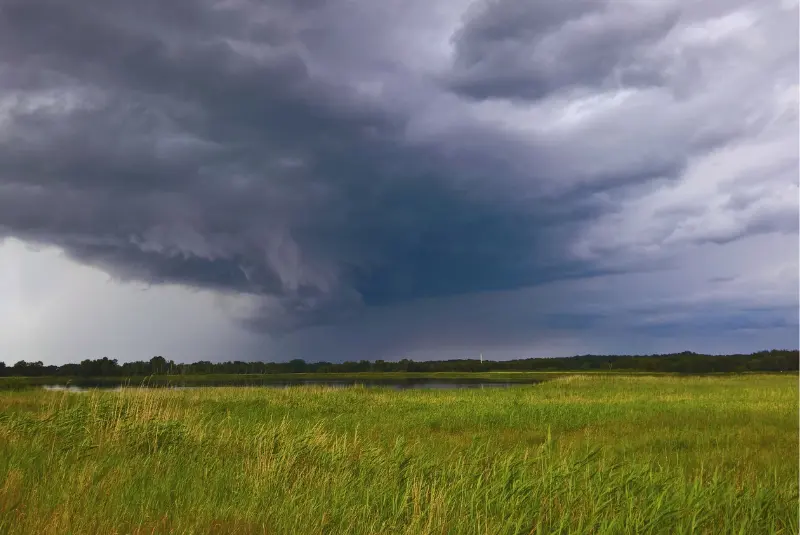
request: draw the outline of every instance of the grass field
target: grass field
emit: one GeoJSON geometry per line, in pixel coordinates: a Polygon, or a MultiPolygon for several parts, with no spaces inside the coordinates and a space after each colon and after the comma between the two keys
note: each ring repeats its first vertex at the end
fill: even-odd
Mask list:
{"type": "Polygon", "coordinates": [[[499,389],[393,391],[388,389],[308,387],[282,389],[227,387],[186,390],[142,389],[78,394],[35,390],[0,392],[0,533],[274,533],[278,534],[379,533],[478,533],[482,534],[555,533],[686,533],[798,533],[798,376],[760,375],[720,377],[650,377],[594,374],[558,378],[544,383],[499,389]]]}

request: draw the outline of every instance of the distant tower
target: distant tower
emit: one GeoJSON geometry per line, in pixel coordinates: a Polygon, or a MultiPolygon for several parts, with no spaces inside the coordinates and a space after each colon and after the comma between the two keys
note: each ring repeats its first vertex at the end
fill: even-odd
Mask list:
{"type": "Polygon", "coordinates": [[[480,361],[482,365],[483,362],[483,357],[481,352],[480,357],[480,361]]]}

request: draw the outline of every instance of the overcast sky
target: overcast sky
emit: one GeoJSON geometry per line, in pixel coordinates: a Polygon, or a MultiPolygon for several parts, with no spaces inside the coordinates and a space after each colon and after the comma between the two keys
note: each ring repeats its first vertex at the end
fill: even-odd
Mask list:
{"type": "Polygon", "coordinates": [[[161,355],[178,360],[308,360],[560,356],[582,353],[739,352],[798,346],[798,2],[793,0],[380,0],[0,0],[0,360],[55,363],[107,356],[125,361],[161,355]]]}

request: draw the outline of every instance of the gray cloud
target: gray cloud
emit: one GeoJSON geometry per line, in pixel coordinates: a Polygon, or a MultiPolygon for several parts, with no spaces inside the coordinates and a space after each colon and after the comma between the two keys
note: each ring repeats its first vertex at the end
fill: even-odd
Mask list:
{"type": "MultiPolygon", "coordinates": [[[[504,0],[471,5],[418,2],[154,2],[7,0],[0,2],[0,235],[61,247],[72,258],[123,279],[209,289],[251,300],[242,320],[251,330],[281,333],[305,327],[366,320],[377,308],[483,292],[498,292],[613,273],[653,269],[698,246],[734,242],[755,234],[797,233],[796,6],[721,3],[527,2],[504,0]]],[[[495,329],[498,340],[531,327],[523,317],[575,298],[565,288],[495,329]]],[[[548,329],[591,324],[592,316],[566,310],[540,320],[548,329]]],[[[445,337],[443,323],[411,344],[424,348],[445,337]]]]}
{"type": "Polygon", "coordinates": [[[312,77],[298,52],[299,41],[281,51],[266,32],[249,41],[247,12],[223,18],[220,28],[212,27],[212,15],[202,10],[189,18],[197,23],[187,30],[185,21],[165,29],[172,16],[160,17],[157,5],[143,11],[154,16],[152,25],[110,5],[14,3],[6,9],[5,49],[31,70],[51,69],[70,80],[68,85],[20,95],[21,104],[12,107],[2,159],[6,172],[2,210],[7,227],[18,236],[62,245],[74,258],[104,267],[120,277],[207,286],[270,296],[256,325],[300,325],[324,320],[327,307],[338,313],[342,304],[393,300],[527,282],[531,259],[519,246],[534,243],[526,212],[493,205],[452,187],[432,150],[404,148],[400,135],[404,120],[355,95],[350,89],[312,77]],[[510,255],[521,257],[516,268],[503,258],[510,255]],[[473,271],[453,280],[453,270],[473,271]],[[50,32],[55,19],[64,24],[50,32]]]}
{"type": "Polygon", "coordinates": [[[658,86],[665,82],[659,65],[646,57],[651,47],[666,35],[678,22],[681,13],[676,5],[663,2],[631,2],[584,0],[570,0],[562,2],[501,0],[480,3],[455,37],[456,54],[452,85],[458,90],[474,98],[503,97],[536,99],[566,88],[616,86],[658,86]]]}

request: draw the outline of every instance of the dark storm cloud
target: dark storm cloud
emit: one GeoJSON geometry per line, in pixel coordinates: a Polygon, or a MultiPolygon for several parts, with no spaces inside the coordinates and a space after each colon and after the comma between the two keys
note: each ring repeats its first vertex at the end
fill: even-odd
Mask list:
{"type": "MultiPolygon", "coordinates": [[[[696,203],[691,180],[685,191],[672,188],[710,152],[772,130],[771,101],[759,76],[693,68],[721,64],[742,51],[713,40],[696,45],[692,27],[725,14],[725,5],[710,2],[709,14],[670,3],[592,1],[528,2],[504,0],[475,4],[460,23],[466,5],[432,10],[427,2],[294,2],[202,1],[0,0],[0,234],[61,247],[73,258],[124,279],[207,288],[253,298],[246,324],[255,330],[277,332],[349,319],[362,308],[478,292],[497,291],[651,266],[635,257],[639,248],[735,239],[752,233],[786,229],[792,207],[763,205],[760,189],[720,186],[725,225],[704,227],[710,202],[696,203]],[[727,113],[744,96],[757,105],[750,115],[727,113]],[[550,98],[554,107],[535,107],[550,98]]],[[[757,46],[744,65],[763,59],[777,78],[792,80],[796,51],[763,54],[757,46]]],[[[797,156],[782,144],[763,184],[782,184],[797,156]]],[[[597,318],[568,311],[540,318],[544,326],[595,325],[597,318]]],[[[530,329],[522,306],[516,320],[494,319],[500,338],[530,329]]],[[[767,20],[784,36],[788,27],[770,11],[767,20]]],[[[561,297],[552,294],[537,307],[550,307],[561,297]]],[[[429,341],[442,333],[419,335],[429,341]]]]}
{"type": "Polygon", "coordinates": [[[491,202],[456,187],[435,148],[410,148],[401,139],[405,118],[338,84],[313,77],[302,55],[308,54],[298,33],[291,34],[292,21],[303,21],[304,12],[287,12],[287,5],[271,5],[262,23],[252,5],[222,7],[210,2],[143,3],[133,9],[123,2],[24,2],[4,2],[0,36],[4,86],[12,101],[1,151],[0,224],[7,234],[63,247],[73,258],[100,267],[121,278],[216,288],[269,298],[250,325],[280,330],[329,320],[360,303],[382,304],[414,298],[519,286],[537,281],[537,265],[555,259],[531,253],[549,246],[537,227],[546,225],[525,208],[491,202]]]}

